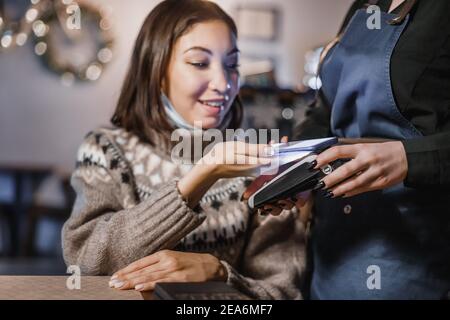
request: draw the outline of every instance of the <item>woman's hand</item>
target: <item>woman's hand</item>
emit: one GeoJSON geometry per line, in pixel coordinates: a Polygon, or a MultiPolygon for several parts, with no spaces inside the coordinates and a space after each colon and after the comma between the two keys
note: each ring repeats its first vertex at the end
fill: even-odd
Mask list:
{"type": "Polygon", "coordinates": [[[371,191],[385,189],[401,182],[407,177],[408,167],[406,154],[402,142],[387,142],[385,143],[371,143],[339,146],[333,147],[321,153],[316,159],[317,163],[316,168],[320,168],[333,161],[339,159],[352,159],[324,178],[318,188],[328,190],[327,197],[351,197],[363,193],[371,191]]]}
{"type": "MultiPolygon", "coordinates": [[[[298,209],[304,206],[309,198],[311,192],[303,192],[290,199],[286,199],[280,200],[275,204],[267,204],[262,208],[258,209],[260,214],[266,215],[269,214],[276,216],[280,214],[284,210],[291,210],[295,205],[298,209]]],[[[282,143],[288,143],[288,136],[283,136],[281,140],[282,143]]],[[[270,145],[274,143],[274,141],[270,141],[270,145]]]]}
{"type": "Polygon", "coordinates": [[[120,290],[133,289],[140,291],[146,291],[153,290],[157,282],[193,282],[216,281],[226,281],[227,277],[227,273],[225,268],[216,257],[210,254],[189,253],[167,250],[162,250],[132,263],[123,269],[118,271],[111,277],[110,286],[120,290]]]}
{"type": "Polygon", "coordinates": [[[223,178],[229,178],[243,176],[251,176],[254,172],[255,169],[261,166],[270,164],[271,158],[270,145],[264,144],[251,144],[239,141],[227,141],[229,142],[217,143],[197,164],[209,167],[211,174],[218,179],[223,178]]]}
{"type": "Polygon", "coordinates": [[[193,168],[186,176],[179,180],[178,185],[179,192],[187,203],[189,207],[194,208],[208,190],[218,179],[252,175],[254,170],[263,165],[267,165],[271,162],[269,145],[263,144],[250,144],[238,141],[228,141],[230,142],[217,143],[193,168]]]}
{"type": "Polygon", "coordinates": [[[295,206],[299,210],[306,204],[310,197],[310,192],[303,192],[298,194],[290,199],[279,200],[276,204],[266,204],[263,208],[259,209],[261,214],[265,215],[270,214],[276,216],[280,214],[284,210],[291,210],[295,206]]]}

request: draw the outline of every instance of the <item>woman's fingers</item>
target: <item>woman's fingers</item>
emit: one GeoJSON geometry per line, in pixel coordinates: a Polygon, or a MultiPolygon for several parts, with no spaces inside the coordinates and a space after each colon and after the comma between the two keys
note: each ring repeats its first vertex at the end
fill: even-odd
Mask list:
{"type": "Polygon", "coordinates": [[[392,184],[386,183],[386,178],[381,175],[380,175],[379,171],[375,170],[370,170],[372,171],[367,173],[369,174],[367,177],[365,183],[360,184],[355,186],[354,188],[349,191],[347,191],[343,197],[346,198],[355,196],[362,193],[383,189],[388,187],[392,184]]]}
{"type": "Polygon", "coordinates": [[[164,278],[156,281],[151,281],[137,284],[134,288],[137,291],[153,291],[157,283],[172,282],[174,282],[174,279],[168,278],[164,278]]]}
{"type": "Polygon", "coordinates": [[[364,193],[376,190],[379,190],[380,188],[376,183],[376,179],[374,182],[368,185],[364,185],[349,192],[348,192],[341,197],[346,198],[352,197],[363,193],[364,193]]]}
{"type": "Polygon", "coordinates": [[[234,154],[238,154],[256,157],[260,156],[261,157],[271,155],[270,149],[271,151],[271,149],[270,145],[266,144],[255,144],[247,143],[240,141],[232,141],[234,142],[226,143],[225,152],[231,152],[234,154]],[[232,146],[232,150],[228,149],[231,144],[232,146]]]}
{"type": "Polygon", "coordinates": [[[132,279],[150,275],[154,273],[160,272],[165,270],[164,266],[162,266],[162,263],[157,263],[152,265],[151,265],[135,271],[126,274],[120,275],[116,278],[114,278],[118,281],[122,281],[122,282],[131,280],[132,279]]]}
{"type": "Polygon", "coordinates": [[[239,172],[245,170],[255,168],[266,165],[270,165],[274,161],[270,158],[260,157],[255,157],[238,154],[239,155],[232,155],[225,159],[219,159],[215,158],[203,159],[203,164],[210,165],[226,165],[230,166],[228,170],[232,171],[235,170],[239,172]]]}
{"type": "MultiPolygon", "coordinates": [[[[155,286],[158,283],[171,282],[188,282],[190,281],[185,271],[177,271],[179,272],[175,272],[164,274],[160,274],[158,278],[152,279],[149,278],[149,280],[138,283],[140,281],[133,282],[134,286],[134,289],[138,291],[147,291],[154,290],[155,286]]],[[[141,279],[137,279],[135,280],[139,280],[141,279]]]]}
{"type": "Polygon", "coordinates": [[[338,197],[352,194],[356,190],[369,187],[373,182],[377,180],[378,175],[372,170],[368,169],[360,174],[341,183],[331,190],[334,196],[334,197],[338,197]]]}
{"type": "Polygon", "coordinates": [[[261,209],[264,213],[268,214],[275,215],[275,216],[280,214],[281,213],[283,209],[273,205],[267,204],[261,209]]]}
{"type": "Polygon", "coordinates": [[[294,206],[295,204],[296,203],[290,200],[284,199],[286,200],[279,200],[276,205],[284,210],[291,210],[294,206]]]}
{"type": "Polygon", "coordinates": [[[113,280],[123,275],[131,273],[149,266],[158,263],[160,259],[159,252],[153,254],[136,261],[132,263],[126,267],[120,270],[113,274],[111,278],[111,280],[113,280]]]}
{"type": "Polygon", "coordinates": [[[260,209],[263,213],[268,214],[274,215],[278,215],[284,210],[290,210],[295,206],[295,202],[294,202],[290,200],[279,200],[276,205],[269,204],[263,205],[265,206],[261,209],[260,209]]]}
{"type": "Polygon", "coordinates": [[[266,166],[270,165],[271,161],[271,160],[266,158],[250,159],[246,158],[248,159],[244,159],[247,164],[237,164],[230,166],[228,166],[227,171],[228,169],[228,174],[234,174],[238,173],[241,176],[253,176],[258,175],[258,169],[264,166],[266,166]],[[257,163],[255,164],[248,164],[250,163],[257,163]]]}
{"type": "Polygon", "coordinates": [[[357,159],[354,159],[341,166],[321,180],[324,184],[323,189],[328,189],[333,187],[337,185],[347,179],[364,170],[368,168],[368,164],[365,164],[357,159]]]}
{"type": "Polygon", "coordinates": [[[231,141],[229,142],[217,144],[205,157],[202,157],[203,164],[210,165],[217,165],[228,164],[232,165],[237,164],[255,164],[259,161],[249,162],[248,159],[266,158],[271,157],[273,152],[271,147],[266,144],[250,144],[239,141],[231,141]]]}
{"type": "MultiPolygon", "coordinates": [[[[282,137],[280,142],[283,143],[287,143],[288,141],[288,137],[286,136],[284,136],[282,137]]],[[[272,145],[276,143],[275,140],[269,140],[271,141],[267,144],[272,145]]]]}
{"type": "Polygon", "coordinates": [[[232,157],[228,158],[225,164],[236,165],[267,165],[271,163],[272,159],[270,158],[249,156],[241,154],[237,154],[232,157]]]}
{"type": "Polygon", "coordinates": [[[350,158],[355,158],[358,153],[359,145],[345,145],[333,147],[324,151],[318,155],[315,161],[317,161],[315,168],[319,168],[324,166],[335,160],[339,159],[350,158]]]}
{"type": "MultiPolygon", "coordinates": [[[[254,164],[268,164],[272,161],[273,151],[272,146],[271,148],[272,141],[268,144],[252,144],[241,141],[232,141],[219,144],[211,151],[211,156],[204,159],[205,164],[254,164]],[[209,163],[209,161],[215,162],[213,163],[209,163]]],[[[287,137],[283,137],[282,141],[286,142],[288,141],[287,137]]]]}
{"type": "Polygon", "coordinates": [[[163,278],[167,277],[168,274],[167,271],[161,271],[157,272],[151,272],[144,274],[142,274],[133,278],[116,282],[114,283],[113,287],[117,289],[124,290],[135,289],[136,286],[140,284],[157,281],[163,278]]]}
{"type": "MultiPolygon", "coordinates": [[[[272,151],[271,144],[273,144],[273,140],[266,144],[254,144],[242,142],[243,141],[238,141],[232,142],[235,154],[241,154],[253,157],[266,157],[271,156],[273,155],[272,151]]],[[[281,140],[282,143],[286,143],[288,142],[288,138],[287,136],[283,136],[281,140]]]]}

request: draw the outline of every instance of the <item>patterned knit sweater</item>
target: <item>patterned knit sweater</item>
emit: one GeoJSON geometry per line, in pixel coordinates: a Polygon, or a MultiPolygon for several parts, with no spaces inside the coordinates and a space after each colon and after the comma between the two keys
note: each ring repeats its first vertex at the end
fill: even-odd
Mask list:
{"type": "Polygon", "coordinates": [[[247,205],[239,200],[248,180],[244,178],[222,179],[216,182],[203,197],[197,210],[190,209],[181,197],[176,182],[192,168],[192,164],[178,164],[172,161],[169,154],[141,141],[134,135],[120,128],[112,129],[99,129],[87,135],[78,152],[76,169],[73,173],[71,183],[77,195],[72,214],[64,226],[62,233],[64,258],[67,264],[80,266],[83,274],[96,275],[110,275],[134,261],[163,249],[193,252],[211,253],[221,260],[228,272],[228,284],[255,298],[264,299],[301,299],[300,289],[305,267],[305,243],[304,226],[295,210],[285,211],[278,217],[271,216],[263,217],[250,211],[247,205]]]}

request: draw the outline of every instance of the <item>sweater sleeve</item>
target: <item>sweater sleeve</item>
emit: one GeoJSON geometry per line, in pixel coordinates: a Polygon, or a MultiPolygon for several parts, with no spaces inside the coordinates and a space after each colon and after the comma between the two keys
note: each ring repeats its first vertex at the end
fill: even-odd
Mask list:
{"type": "Polygon", "coordinates": [[[443,186],[447,187],[450,186],[450,131],[437,134],[403,141],[408,163],[408,173],[405,182],[406,186],[414,188],[443,186]]]}
{"type": "Polygon", "coordinates": [[[162,185],[145,200],[135,205],[131,205],[124,208],[124,199],[133,197],[132,192],[124,192],[123,181],[117,181],[111,173],[105,155],[101,153],[102,148],[97,145],[92,141],[86,141],[79,150],[94,149],[98,150],[96,162],[91,160],[88,166],[78,166],[72,176],[71,182],[76,194],[76,199],[71,216],[65,224],[62,231],[62,240],[64,259],[68,265],[78,265],[81,269],[83,274],[98,275],[109,275],[136,260],[163,249],[170,249],[176,246],[181,239],[201,224],[206,216],[190,209],[182,198],[178,190],[176,181],[171,181],[162,185]]]}
{"type": "Polygon", "coordinates": [[[228,273],[227,283],[252,298],[265,300],[274,299],[303,299],[300,289],[303,285],[306,262],[305,253],[306,249],[305,240],[305,230],[304,225],[301,221],[296,209],[291,211],[284,211],[279,217],[272,216],[262,217],[255,214],[253,218],[253,228],[250,234],[249,240],[240,265],[234,268],[226,262],[222,261],[228,273]]]}

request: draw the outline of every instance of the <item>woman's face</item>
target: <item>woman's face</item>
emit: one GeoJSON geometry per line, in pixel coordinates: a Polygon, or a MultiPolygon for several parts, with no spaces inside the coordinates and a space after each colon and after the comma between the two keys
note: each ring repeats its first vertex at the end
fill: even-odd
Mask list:
{"type": "Polygon", "coordinates": [[[218,21],[212,21],[197,24],[190,29],[188,33],[179,38],[173,49],[163,89],[176,111],[190,124],[194,126],[194,122],[201,122],[202,128],[205,129],[218,127],[231,106],[239,90],[239,74],[238,69],[239,53],[236,43],[236,39],[225,23],[218,21]]]}

